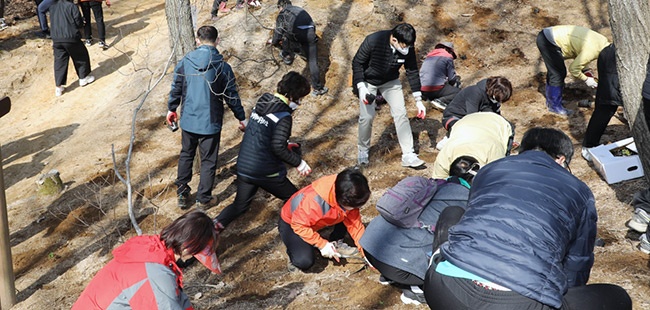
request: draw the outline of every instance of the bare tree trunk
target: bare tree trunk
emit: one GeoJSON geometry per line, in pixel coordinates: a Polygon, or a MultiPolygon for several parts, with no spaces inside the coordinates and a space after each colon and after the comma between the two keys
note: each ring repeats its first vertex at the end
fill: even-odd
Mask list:
{"type": "Polygon", "coordinates": [[[629,122],[632,133],[638,149],[646,179],[650,183],[650,134],[644,120],[641,90],[646,76],[646,66],[650,52],[650,24],[649,20],[650,14],[649,0],[608,0],[610,20],[614,41],[616,48],[617,66],[626,116],[629,122]]]}
{"type": "Polygon", "coordinates": [[[195,49],[195,41],[191,12],[190,0],[165,0],[166,5],[165,6],[166,14],[169,31],[170,45],[174,55],[173,63],[176,63],[181,60],[184,55],[195,49]]]}

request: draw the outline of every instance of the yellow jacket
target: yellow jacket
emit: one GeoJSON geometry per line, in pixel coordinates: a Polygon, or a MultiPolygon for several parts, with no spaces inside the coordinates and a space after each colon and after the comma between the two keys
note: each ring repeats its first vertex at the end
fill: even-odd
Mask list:
{"type": "Polygon", "coordinates": [[[582,73],[582,69],[586,67],[590,62],[597,59],[601,50],[610,44],[607,38],[599,33],[585,27],[570,25],[561,25],[557,26],[549,27],[556,45],[561,49],[564,59],[574,59],[568,69],[572,76],[583,81],[588,78],[582,73]]]}
{"type": "Polygon", "coordinates": [[[492,161],[505,157],[508,147],[509,139],[513,131],[510,123],[504,118],[496,113],[488,112],[475,112],[467,115],[457,122],[453,127],[448,141],[438,155],[434,163],[433,174],[433,178],[438,179],[443,179],[449,177],[449,168],[452,162],[457,158],[461,156],[470,156],[475,158],[481,167],[492,161]]]}

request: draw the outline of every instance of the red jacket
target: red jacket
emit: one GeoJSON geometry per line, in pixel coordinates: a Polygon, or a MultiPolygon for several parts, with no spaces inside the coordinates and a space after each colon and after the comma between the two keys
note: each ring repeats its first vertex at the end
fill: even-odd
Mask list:
{"type": "Polygon", "coordinates": [[[182,272],[176,264],[173,251],[167,248],[157,235],[133,237],[113,251],[114,259],[98,272],[85,289],[73,306],[71,310],[109,309],[170,309],[189,310],[193,309],[187,296],[182,291],[182,272]]]}
{"type": "Polygon", "coordinates": [[[286,202],[281,211],[281,217],[286,223],[290,224],[295,233],[301,237],[304,241],[321,249],[328,241],[320,236],[317,231],[323,228],[343,222],[354,241],[358,249],[362,250],[359,241],[366,228],[362,225],[360,213],[358,208],[346,212],[337,202],[335,194],[335,185],[336,175],[331,175],[320,178],[308,186],[303,188],[297,192],[286,202]]]}

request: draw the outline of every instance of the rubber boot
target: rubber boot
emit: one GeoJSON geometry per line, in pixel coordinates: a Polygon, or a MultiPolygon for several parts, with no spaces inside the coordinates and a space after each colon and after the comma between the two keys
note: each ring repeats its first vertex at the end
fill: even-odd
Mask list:
{"type": "Polygon", "coordinates": [[[224,13],[229,13],[230,11],[230,9],[226,7],[226,2],[221,2],[219,5],[219,12],[224,13]]]}
{"type": "Polygon", "coordinates": [[[562,104],[562,86],[554,86],[546,85],[546,104],[549,111],[562,115],[568,115],[572,113],[572,111],[565,109],[562,104]]]}

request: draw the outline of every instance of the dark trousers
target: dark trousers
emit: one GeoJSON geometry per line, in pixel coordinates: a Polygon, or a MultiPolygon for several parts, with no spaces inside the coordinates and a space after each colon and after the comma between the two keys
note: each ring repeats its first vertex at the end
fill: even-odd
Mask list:
{"type": "Polygon", "coordinates": [[[80,79],[84,78],[90,74],[91,69],[89,55],[87,49],[81,41],[77,41],[73,43],[67,42],[53,42],[54,62],[54,66],[55,82],[56,86],[67,85],[68,62],[71,57],[72,59],[75,70],[80,79]]]}
{"type": "Polygon", "coordinates": [[[4,18],[5,5],[4,0],[0,0],[0,18],[4,18]]]}
{"type": "Polygon", "coordinates": [[[43,32],[49,32],[49,30],[47,18],[46,14],[49,10],[49,7],[53,4],[54,0],[36,0],[37,12],[40,27],[43,32]]]}
{"type": "MultiPolygon", "coordinates": [[[[479,309],[486,310],[551,310],[556,308],[551,307],[512,291],[499,291],[486,289],[475,284],[472,280],[446,276],[435,272],[428,272],[426,277],[424,290],[427,303],[432,310],[442,309],[467,310],[479,309]]],[[[568,289],[567,293],[563,296],[561,310],[588,310],[592,309],[607,310],[632,310],[632,302],[626,291],[621,287],[610,284],[592,284],[568,289]]]]}
{"type": "Polygon", "coordinates": [[[547,85],[564,87],[564,80],[567,74],[567,71],[561,49],[553,44],[545,36],[541,30],[537,37],[536,43],[547,69],[546,81],[547,85]]]}
{"type": "Polygon", "coordinates": [[[384,263],[380,261],[369,253],[370,252],[365,251],[364,253],[366,258],[385,278],[395,282],[396,283],[403,286],[420,286],[420,287],[424,284],[424,280],[413,274],[403,270],[390,265],[384,263]]]}
{"type": "Polygon", "coordinates": [[[595,107],[587,127],[582,145],[585,147],[589,148],[597,146],[600,144],[600,140],[610,120],[617,110],[618,106],[614,105],[604,105],[595,105],[595,107]]]}
{"type": "Polygon", "coordinates": [[[89,1],[87,2],[80,2],[81,9],[84,20],[84,33],[85,39],[91,39],[92,36],[91,19],[90,13],[91,9],[94,16],[97,27],[98,34],[101,41],[105,41],[106,37],[105,30],[105,25],[103,15],[102,2],[89,1]]]}
{"type": "MultiPolygon", "coordinates": [[[[278,228],[280,236],[287,249],[287,253],[290,259],[290,261],[293,265],[302,270],[307,270],[315,263],[315,256],[314,247],[303,240],[300,236],[296,234],[288,223],[287,223],[280,217],[278,224],[278,228]]],[[[334,230],[330,235],[328,240],[330,241],[343,239],[347,232],[347,228],[341,223],[334,225],[334,230]]]]}
{"type": "Polygon", "coordinates": [[[442,89],[432,92],[422,92],[423,98],[430,101],[436,99],[441,102],[445,104],[449,104],[460,90],[460,88],[451,85],[446,82],[442,89]]]}
{"type": "Polygon", "coordinates": [[[196,200],[202,203],[207,203],[212,199],[211,194],[214,183],[220,140],[220,133],[212,135],[203,135],[187,132],[182,130],[182,146],[179,159],[178,168],[178,176],[175,183],[178,187],[177,194],[189,194],[191,189],[188,185],[192,178],[192,167],[198,145],[201,160],[199,185],[197,191],[196,200]]]}
{"type": "Polygon", "coordinates": [[[260,187],[283,201],[287,200],[298,190],[285,175],[285,177],[272,178],[261,180],[254,179],[239,175],[237,176],[237,191],[235,199],[233,203],[222,210],[217,217],[217,219],[224,227],[244,213],[249,210],[250,206],[255,194],[260,187]]]}
{"type": "Polygon", "coordinates": [[[296,51],[306,58],[308,62],[310,73],[312,87],[316,90],[323,88],[323,84],[321,82],[319,68],[317,63],[318,59],[317,45],[318,39],[315,33],[315,27],[305,29],[293,28],[293,38],[290,38],[291,34],[288,34],[283,40],[283,44],[282,48],[284,55],[288,54],[293,56],[296,51]]]}

